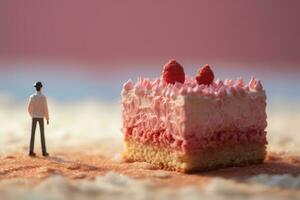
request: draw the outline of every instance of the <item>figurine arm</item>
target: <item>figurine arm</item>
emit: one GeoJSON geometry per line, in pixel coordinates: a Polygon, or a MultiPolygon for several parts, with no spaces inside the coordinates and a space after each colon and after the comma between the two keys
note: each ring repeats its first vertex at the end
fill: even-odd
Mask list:
{"type": "Polygon", "coordinates": [[[44,99],[44,115],[47,121],[48,124],[49,119],[49,115],[47,101],[46,96],[44,99]]]}
{"type": "Polygon", "coordinates": [[[30,96],[28,106],[28,112],[32,118],[33,108],[32,98],[30,96]]]}

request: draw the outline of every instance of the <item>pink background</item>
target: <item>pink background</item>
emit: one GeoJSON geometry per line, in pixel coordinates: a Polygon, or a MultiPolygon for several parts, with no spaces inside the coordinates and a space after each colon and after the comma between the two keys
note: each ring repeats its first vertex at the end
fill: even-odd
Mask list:
{"type": "Polygon", "coordinates": [[[30,0],[1,0],[0,5],[1,35],[0,56],[1,60],[14,59],[31,59],[85,61],[92,62],[113,62],[140,61],[147,60],[164,62],[170,58],[175,58],[183,60],[205,60],[204,62],[216,61],[229,62],[233,61],[250,62],[259,62],[279,63],[292,63],[294,68],[300,61],[300,28],[299,24],[300,16],[300,1],[294,0],[239,0],[218,1],[214,0],[199,1],[195,0],[177,1],[173,0],[155,1],[149,1],[134,0],[122,1],[106,0],[102,1],[90,0],[69,0],[50,1],[30,0]]]}

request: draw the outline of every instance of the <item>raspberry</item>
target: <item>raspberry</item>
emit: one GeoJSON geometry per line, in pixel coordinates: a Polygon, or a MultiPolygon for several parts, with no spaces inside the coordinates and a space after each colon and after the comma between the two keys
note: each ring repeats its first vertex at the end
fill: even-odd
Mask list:
{"type": "Polygon", "coordinates": [[[198,74],[196,77],[196,79],[199,85],[203,84],[205,85],[209,85],[213,83],[214,78],[214,74],[212,70],[211,70],[209,65],[207,64],[205,65],[201,68],[199,69],[198,74]]]}
{"type": "Polygon", "coordinates": [[[175,60],[171,60],[166,64],[164,65],[162,74],[163,78],[164,81],[168,83],[175,84],[175,82],[177,82],[184,83],[185,79],[185,75],[183,67],[175,60]]]}

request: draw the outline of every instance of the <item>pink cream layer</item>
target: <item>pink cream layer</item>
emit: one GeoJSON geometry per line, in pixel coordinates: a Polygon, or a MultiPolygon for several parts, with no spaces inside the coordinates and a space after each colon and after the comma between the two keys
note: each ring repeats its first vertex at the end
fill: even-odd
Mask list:
{"type": "Polygon", "coordinates": [[[138,142],[146,144],[150,144],[159,147],[172,149],[182,151],[186,153],[191,153],[198,150],[210,148],[214,149],[219,148],[223,146],[230,145],[234,146],[235,145],[249,144],[253,143],[257,144],[266,145],[267,143],[266,136],[266,132],[262,130],[250,130],[246,132],[235,131],[233,132],[219,132],[212,135],[208,137],[204,137],[200,139],[196,137],[185,140],[177,140],[173,138],[171,134],[168,134],[164,131],[157,132],[147,133],[138,132],[134,131],[134,128],[128,128],[125,132],[125,140],[130,140],[132,139],[138,142]]]}
{"type": "Polygon", "coordinates": [[[266,143],[265,134],[265,129],[267,125],[265,107],[266,109],[266,100],[265,93],[259,80],[252,78],[248,84],[244,84],[243,79],[222,81],[218,80],[209,86],[203,85],[198,85],[195,79],[187,77],[185,83],[168,84],[159,79],[151,81],[147,79],[140,78],[134,86],[130,80],[124,84],[122,92],[122,101],[123,131],[126,139],[132,138],[143,143],[151,143],[160,146],[164,146],[185,151],[192,151],[192,149],[211,147],[217,146],[221,142],[226,143],[230,142],[253,141],[262,143],[266,143]]]}

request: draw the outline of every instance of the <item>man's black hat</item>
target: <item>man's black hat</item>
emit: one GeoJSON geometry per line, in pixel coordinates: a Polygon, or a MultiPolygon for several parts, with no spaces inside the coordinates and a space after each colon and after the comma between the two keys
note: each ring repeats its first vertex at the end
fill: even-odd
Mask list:
{"type": "Polygon", "coordinates": [[[43,87],[42,83],[38,81],[39,82],[36,82],[33,86],[36,88],[42,88],[43,87]]]}

